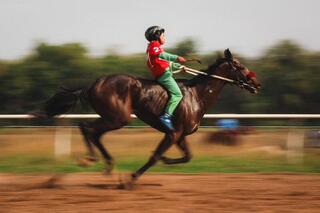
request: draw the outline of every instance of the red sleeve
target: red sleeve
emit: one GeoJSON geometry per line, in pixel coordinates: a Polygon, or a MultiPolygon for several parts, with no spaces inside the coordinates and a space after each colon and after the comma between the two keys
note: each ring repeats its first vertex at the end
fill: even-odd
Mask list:
{"type": "Polygon", "coordinates": [[[163,53],[163,51],[158,42],[153,42],[149,44],[148,50],[148,54],[152,56],[156,56],[160,54],[162,51],[163,53]]]}

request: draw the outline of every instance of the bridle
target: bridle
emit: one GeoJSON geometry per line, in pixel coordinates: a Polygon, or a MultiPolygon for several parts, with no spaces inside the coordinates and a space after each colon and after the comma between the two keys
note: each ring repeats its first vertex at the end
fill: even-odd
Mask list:
{"type": "Polygon", "coordinates": [[[233,83],[242,89],[243,89],[247,86],[249,85],[243,80],[243,79],[240,73],[242,72],[241,70],[236,68],[231,62],[229,59],[227,62],[228,64],[231,68],[231,72],[235,77],[235,79],[233,83]]]}

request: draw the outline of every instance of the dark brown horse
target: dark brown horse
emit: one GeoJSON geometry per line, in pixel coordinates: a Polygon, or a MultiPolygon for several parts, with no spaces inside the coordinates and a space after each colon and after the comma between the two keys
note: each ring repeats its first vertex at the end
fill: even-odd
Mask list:
{"type": "Polygon", "coordinates": [[[168,99],[168,94],[164,88],[152,80],[141,79],[130,75],[112,75],[99,78],[90,87],[71,90],[65,90],[56,94],[46,102],[44,109],[38,116],[52,117],[66,112],[81,98],[89,102],[91,106],[101,117],[93,122],[86,122],[80,123],[80,127],[89,151],[89,158],[95,160],[96,156],[93,145],[100,151],[104,158],[106,163],[107,171],[111,171],[113,164],[113,160],[111,156],[101,143],[100,139],[103,134],[109,131],[118,129],[129,123],[131,119],[130,115],[133,113],[143,121],[158,130],[166,134],[146,164],[132,174],[132,180],[135,180],[160,159],[166,164],[187,163],[191,158],[191,154],[186,141],[186,137],[197,130],[201,120],[207,110],[216,100],[223,87],[226,85],[227,81],[210,77],[209,75],[216,75],[234,80],[235,84],[242,88],[246,85],[245,89],[255,94],[261,85],[254,75],[248,78],[249,70],[237,60],[233,58],[231,52],[227,49],[224,54],[225,56],[219,59],[205,71],[206,75],[199,75],[190,80],[178,80],[179,85],[183,94],[183,99],[176,110],[174,116],[174,125],[175,131],[167,131],[163,125],[159,122],[159,117],[163,112],[166,103],[168,99]],[[170,148],[174,143],[183,153],[183,157],[174,159],[163,156],[164,152],[170,148]]]}

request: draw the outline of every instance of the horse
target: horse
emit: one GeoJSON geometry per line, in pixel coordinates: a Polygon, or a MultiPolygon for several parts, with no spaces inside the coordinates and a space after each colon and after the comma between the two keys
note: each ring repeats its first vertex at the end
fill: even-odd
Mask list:
{"type": "Polygon", "coordinates": [[[201,120],[205,113],[214,103],[225,85],[231,81],[238,86],[247,90],[252,93],[257,93],[261,86],[260,82],[250,70],[235,59],[229,49],[224,50],[224,57],[220,57],[211,65],[199,75],[189,80],[183,79],[177,81],[180,88],[183,94],[183,98],[175,111],[173,121],[174,131],[170,131],[165,128],[159,120],[159,116],[163,113],[168,97],[167,91],[160,85],[153,80],[144,79],[125,74],[118,74],[110,75],[98,78],[93,84],[87,87],[72,89],[65,88],[46,101],[42,109],[33,115],[38,117],[49,118],[65,113],[71,109],[79,100],[88,102],[99,116],[101,117],[91,122],[81,122],[79,126],[88,150],[88,154],[87,159],[91,161],[97,161],[97,154],[95,153],[94,146],[99,150],[105,161],[106,172],[111,172],[114,163],[111,155],[103,145],[100,140],[103,134],[113,130],[119,129],[126,125],[130,122],[132,113],[147,124],[159,131],[164,133],[164,137],[159,144],[154,152],[146,163],[129,177],[133,183],[136,180],[159,160],[166,164],[171,164],[186,163],[190,161],[192,156],[187,143],[186,137],[197,131],[201,120]],[[163,155],[174,144],[182,151],[183,156],[179,158],[169,158],[163,155]],[[215,79],[211,76],[219,76],[215,79]]]}

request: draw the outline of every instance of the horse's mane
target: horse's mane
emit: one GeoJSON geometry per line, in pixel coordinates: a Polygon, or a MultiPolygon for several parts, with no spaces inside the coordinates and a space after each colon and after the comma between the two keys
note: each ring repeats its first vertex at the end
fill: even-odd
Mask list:
{"type": "Polygon", "coordinates": [[[227,61],[227,59],[223,57],[220,57],[216,59],[215,63],[211,64],[213,65],[208,66],[208,69],[205,71],[209,74],[214,74],[214,73],[220,65],[227,61]]]}
{"type": "MultiPolygon", "coordinates": [[[[215,73],[218,67],[222,64],[227,61],[227,59],[223,57],[220,57],[216,59],[216,60],[213,64],[209,65],[207,69],[205,70],[201,70],[204,72],[211,75],[215,73]]],[[[191,86],[192,86],[198,83],[204,81],[202,80],[208,79],[208,76],[200,75],[197,76],[187,81],[186,85],[191,86]]]]}

